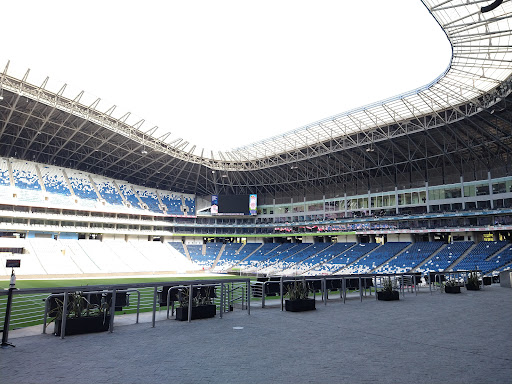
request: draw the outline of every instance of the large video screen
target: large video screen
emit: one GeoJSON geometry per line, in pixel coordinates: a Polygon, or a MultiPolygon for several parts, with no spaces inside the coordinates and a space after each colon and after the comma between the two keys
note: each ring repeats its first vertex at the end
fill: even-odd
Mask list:
{"type": "Polygon", "coordinates": [[[212,202],[211,211],[212,215],[257,215],[257,194],[252,194],[250,195],[212,195],[212,202]]]}

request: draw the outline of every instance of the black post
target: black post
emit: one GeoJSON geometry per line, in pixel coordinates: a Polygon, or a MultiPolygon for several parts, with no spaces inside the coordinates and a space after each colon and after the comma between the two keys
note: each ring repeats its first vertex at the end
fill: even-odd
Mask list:
{"type": "Polygon", "coordinates": [[[10,346],[15,347],[14,345],[8,342],[8,336],[10,320],[12,301],[13,292],[16,288],[15,287],[15,282],[16,278],[14,273],[14,269],[12,269],[10,285],[8,293],[8,298],[7,302],[4,322],[2,338],[1,348],[6,348],[10,346]]]}

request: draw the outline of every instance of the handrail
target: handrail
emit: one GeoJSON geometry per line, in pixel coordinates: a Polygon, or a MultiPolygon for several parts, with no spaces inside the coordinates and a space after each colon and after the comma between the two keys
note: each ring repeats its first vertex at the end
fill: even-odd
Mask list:
{"type": "MultiPolygon", "coordinates": [[[[12,294],[19,295],[27,295],[39,293],[48,294],[49,291],[59,293],[52,293],[45,299],[44,310],[44,325],[43,333],[45,333],[48,315],[48,299],[57,296],[63,296],[64,301],[61,328],[65,330],[66,322],[67,308],[69,297],[69,293],[80,291],[84,291],[89,294],[98,293],[112,293],[111,310],[111,315],[109,327],[109,331],[113,333],[114,323],[116,292],[137,292],[138,298],[136,323],[138,323],[140,310],[141,296],[138,289],[143,288],[153,288],[152,327],[155,327],[156,318],[157,288],[163,286],[185,286],[223,285],[226,283],[238,283],[247,285],[247,308],[249,316],[250,314],[250,279],[246,278],[234,278],[221,280],[217,279],[178,281],[145,282],[143,283],[121,284],[89,285],[85,286],[33,288],[12,289],[12,294]]],[[[4,291],[0,291],[0,296],[8,296],[10,292],[4,291]]],[[[61,332],[61,338],[64,338],[65,332],[61,332]]],[[[223,293],[221,293],[221,304],[223,299],[223,293]]]]}

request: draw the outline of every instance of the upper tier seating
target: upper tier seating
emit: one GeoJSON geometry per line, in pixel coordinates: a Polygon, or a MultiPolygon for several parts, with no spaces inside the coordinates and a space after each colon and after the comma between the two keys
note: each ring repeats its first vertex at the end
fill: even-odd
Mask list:
{"type": "Polygon", "coordinates": [[[17,189],[16,194],[19,200],[20,201],[30,203],[41,203],[44,199],[41,186],[35,165],[33,163],[18,161],[12,161],[11,163],[14,183],[17,189]]]}
{"type": "Polygon", "coordinates": [[[456,242],[447,245],[442,249],[431,259],[425,264],[417,269],[416,272],[420,272],[426,274],[431,271],[436,272],[441,272],[443,271],[456,260],[474,244],[473,241],[462,241],[460,242],[456,242]]]}
{"type": "Polygon", "coordinates": [[[35,190],[40,191],[42,190],[41,186],[35,165],[28,162],[14,161],[11,162],[14,181],[15,186],[20,189],[35,190]]]}
{"type": "Polygon", "coordinates": [[[490,269],[489,265],[485,260],[497,252],[509,243],[505,241],[490,242],[486,241],[482,241],[475,246],[467,255],[452,268],[448,268],[455,271],[468,270],[478,269],[484,271],[490,269]]]}
{"type": "Polygon", "coordinates": [[[162,213],[162,209],[161,211],[159,204],[160,205],[156,191],[141,187],[135,186],[135,190],[139,197],[142,202],[147,205],[148,209],[153,212],[160,213],[162,213]]]}
{"type": "Polygon", "coordinates": [[[112,180],[96,176],[92,176],[93,180],[100,195],[108,204],[116,206],[123,206],[123,200],[112,180]]]}
{"type": "Polygon", "coordinates": [[[340,273],[353,274],[364,274],[369,272],[385,262],[396,255],[411,244],[410,242],[387,242],[374,251],[352,264],[340,271],[340,273]]]}
{"type": "Polygon", "coordinates": [[[346,243],[335,243],[326,249],[311,258],[305,260],[296,267],[298,275],[305,272],[306,275],[320,275],[329,273],[329,271],[339,269],[341,264],[346,265],[346,261],[336,260],[337,256],[339,256],[344,252],[354,246],[357,243],[351,242],[346,243]],[[330,260],[333,260],[333,264],[330,264],[330,260]]]}
{"type": "Polygon", "coordinates": [[[7,160],[3,159],[0,159],[0,186],[9,186],[11,185],[9,172],[7,160]]]}
{"type": "Polygon", "coordinates": [[[137,209],[141,209],[141,207],[139,203],[139,201],[136,194],[130,185],[122,182],[118,182],[118,186],[121,192],[121,193],[132,208],[137,209]]]}
{"type": "Polygon", "coordinates": [[[408,249],[397,256],[395,256],[385,264],[375,271],[375,273],[387,273],[391,274],[408,272],[426,259],[443,246],[443,242],[416,242],[408,249]]]}
{"type": "Polygon", "coordinates": [[[188,209],[188,216],[195,216],[196,214],[195,201],[195,197],[192,195],[184,195],[184,201],[185,205],[188,209]]]}
{"type": "Polygon", "coordinates": [[[172,215],[183,215],[182,208],[182,203],[181,196],[175,193],[169,192],[160,192],[160,198],[162,202],[167,208],[167,214],[172,215]]]}
{"type": "Polygon", "coordinates": [[[68,178],[75,195],[81,199],[90,200],[97,202],[98,200],[98,196],[90,180],[88,175],[79,171],[69,170],[67,172],[68,178]]]}
{"type": "Polygon", "coordinates": [[[62,169],[57,167],[49,166],[40,166],[41,174],[44,186],[46,191],[49,195],[49,201],[51,204],[62,205],[69,205],[71,201],[71,192],[70,190],[62,169]]]}

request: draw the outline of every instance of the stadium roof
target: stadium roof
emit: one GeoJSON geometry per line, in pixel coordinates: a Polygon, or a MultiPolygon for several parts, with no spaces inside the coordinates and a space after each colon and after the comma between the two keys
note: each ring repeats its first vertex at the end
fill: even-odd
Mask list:
{"type": "MultiPolygon", "coordinates": [[[[295,130],[230,151],[214,153],[198,152],[194,144],[178,139],[168,143],[164,140],[169,136],[154,137],[155,129],[141,132],[142,120],[132,126],[126,123],[129,114],[117,119],[112,117],[112,110],[97,111],[98,100],[90,105],[80,104],[82,93],[72,100],[63,97],[63,89],[56,93],[47,91],[44,83],[38,86],[10,76],[7,65],[0,77],[3,96],[0,133],[2,154],[80,168],[139,183],[206,194],[226,189],[234,192],[246,188],[261,188],[260,193],[289,190],[291,194],[305,188],[302,184],[313,185],[348,172],[368,171],[368,165],[354,167],[354,157],[348,152],[366,150],[366,161],[372,160],[375,168],[382,168],[385,163],[397,165],[396,155],[382,149],[378,151],[382,159],[370,159],[380,143],[460,122],[505,100],[511,91],[510,81],[512,70],[511,29],[512,1],[425,1],[424,5],[443,29],[453,48],[449,68],[431,83],[402,95],[326,118],[295,130]],[[348,170],[340,171],[341,165],[330,165],[332,155],[336,162],[349,162],[348,170]],[[288,174],[291,169],[300,175],[291,180],[288,174]],[[19,102],[26,98],[25,106],[19,102]],[[8,130],[12,126],[20,130],[8,130]],[[313,159],[322,163],[314,164],[313,159]]],[[[411,153],[403,155],[410,161],[411,153]]],[[[444,147],[438,143],[429,145],[444,147]]]]}

